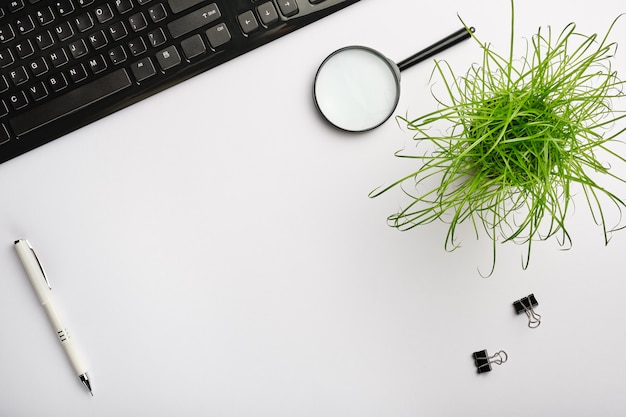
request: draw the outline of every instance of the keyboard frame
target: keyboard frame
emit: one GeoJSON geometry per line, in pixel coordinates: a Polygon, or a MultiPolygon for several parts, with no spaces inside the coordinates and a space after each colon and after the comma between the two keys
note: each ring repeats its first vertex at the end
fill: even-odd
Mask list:
{"type": "MultiPolygon", "coordinates": [[[[108,70],[90,80],[96,80],[114,71],[125,67],[132,82],[131,86],[39,128],[18,137],[14,135],[10,126],[11,119],[38,106],[30,106],[17,111],[9,111],[8,115],[0,118],[0,128],[4,125],[10,133],[11,137],[7,142],[0,144],[0,164],[30,151],[162,91],[218,66],[321,19],[360,0],[325,0],[317,4],[311,4],[309,0],[297,0],[300,12],[293,16],[287,17],[282,14],[276,0],[207,0],[202,3],[175,15],[169,7],[168,0],[152,0],[147,4],[136,7],[132,12],[146,11],[148,7],[157,3],[164,3],[167,7],[168,17],[158,24],[166,29],[167,24],[192,11],[213,3],[217,3],[222,16],[210,26],[226,23],[232,38],[226,45],[212,49],[204,36],[207,52],[204,56],[189,60],[181,52],[180,42],[196,34],[203,34],[207,26],[202,27],[179,38],[173,39],[166,30],[168,42],[155,48],[149,46],[147,52],[137,57],[129,56],[125,65],[111,66],[108,70]],[[272,1],[278,13],[279,21],[266,28],[259,19],[260,29],[248,35],[244,34],[237,21],[237,16],[247,10],[256,11],[257,6],[272,1]],[[154,58],[155,53],[174,44],[179,51],[183,62],[177,67],[167,71],[162,71],[154,58]],[[140,83],[134,77],[128,65],[147,56],[151,57],[159,74],[140,83]]],[[[14,16],[5,12],[5,19],[33,13],[44,5],[53,5],[53,1],[41,1],[31,5],[25,0],[25,8],[14,16]]],[[[27,88],[29,84],[16,87],[7,79],[11,87],[0,95],[0,99],[6,99],[13,92],[27,88]]],[[[21,39],[17,36],[12,41],[0,44],[0,49],[10,48],[21,39]]],[[[100,0],[90,5],[87,9],[91,10],[94,6],[114,2],[100,0]]],[[[126,38],[120,42],[111,42],[105,51],[118,44],[123,44],[130,39],[126,38]]],[[[116,15],[126,20],[133,12],[119,15],[116,11],[116,15]]],[[[22,61],[26,64],[38,56],[36,55],[22,61]]],[[[79,38],[74,37],[59,45],[64,45],[79,38]]],[[[51,97],[57,98],[73,90],[69,89],[62,94],[51,97]]],[[[98,54],[90,48],[90,56],[98,54]]]]}

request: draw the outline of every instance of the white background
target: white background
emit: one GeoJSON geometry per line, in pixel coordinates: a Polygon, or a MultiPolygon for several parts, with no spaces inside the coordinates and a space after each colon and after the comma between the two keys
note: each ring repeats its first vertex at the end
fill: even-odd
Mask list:
{"type": "MultiPolygon", "coordinates": [[[[398,189],[372,200],[367,193],[410,172],[415,166],[394,156],[394,151],[413,146],[410,133],[391,120],[372,132],[352,136],[330,128],[317,115],[310,95],[316,67],[331,51],[350,44],[370,45],[397,62],[460,27],[457,13],[499,52],[508,53],[510,4],[503,0],[454,1],[364,0],[347,9],[54,142],[0,166],[0,416],[329,416],[626,416],[626,282],[623,270],[626,232],[616,233],[608,246],[586,209],[582,195],[575,195],[576,209],[568,218],[574,246],[565,252],[553,241],[536,244],[528,270],[521,270],[522,247],[500,245],[495,273],[482,279],[477,270],[491,267],[490,242],[476,239],[465,226],[460,249],[452,253],[444,251],[446,224],[438,223],[403,233],[386,225],[386,217],[407,202],[398,189]],[[29,238],[47,269],[60,310],[89,364],[95,397],[88,396],[74,376],[26,278],[12,245],[16,238],[29,238]],[[512,301],[534,292],[543,321],[539,329],[528,329],[525,316],[514,315],[512,301]],[[470,354],[483,349],[508,352],[509,362],[478,376],[470,354]]],[[[573,20],[582,33],[604,33],[614,18],[626,9],[621,1],[525,1],[517,2],[516,38],[519,48],[541,25],[558,31],[573,20]]],[[[404,71],[398,114],[418,115],[436,108],[430,93],[431,61],[404,71]]],[[[482,57],[478,46],[469,40],[440,55],[460,74],[482,57]]],[[[626,51],[621,49],[612,64],[626,78],[626,51]]],[[[626,42],[626,19],[616,26],[612,39],[626,42]]],[[[611,190],[626,198],[626,185],[611,183],[611,190]]],[[[626,166],[614,166],[615,174],[626,176],[626,166]]]]}

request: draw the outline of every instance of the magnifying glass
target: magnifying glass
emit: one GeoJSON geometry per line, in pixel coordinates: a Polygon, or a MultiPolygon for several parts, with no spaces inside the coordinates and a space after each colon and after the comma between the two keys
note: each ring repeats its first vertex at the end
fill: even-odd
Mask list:
{"type": "Polygon", "coordinates": [[[324,118],[333,125],[345,131],[358,132],[367,131],[379,126],[391,116],[398,104],[400,93],[400,72],[470,37],[475,28],[464,27],[397,64],[375,50],[364,46],[349,46],[335,51],[324,60],[317,71],[314,83],[314,97],[316,106],[324,118]]]}

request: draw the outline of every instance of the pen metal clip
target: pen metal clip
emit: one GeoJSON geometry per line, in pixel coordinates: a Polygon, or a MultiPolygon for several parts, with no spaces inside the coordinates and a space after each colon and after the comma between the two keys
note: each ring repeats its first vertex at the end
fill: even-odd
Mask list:
{"type": "Polygon", "coordinates": [[[28,247],[32,253],[42,273],[42,275],[49,289],[52,290],[50,283],[43,267],[36,253],[28,240],[24,240],[28,247]]]}

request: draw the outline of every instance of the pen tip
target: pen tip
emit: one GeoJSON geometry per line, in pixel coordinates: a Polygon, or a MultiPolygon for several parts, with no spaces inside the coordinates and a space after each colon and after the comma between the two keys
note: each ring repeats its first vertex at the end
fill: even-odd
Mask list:
{"type": "Polygon", "coordinates": [[[86,373],[79,376],[79,377],[84,386],[85,386],[93,398],[93,393],[90,381],[86,373]]]}

